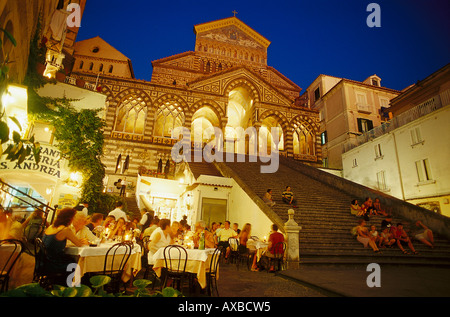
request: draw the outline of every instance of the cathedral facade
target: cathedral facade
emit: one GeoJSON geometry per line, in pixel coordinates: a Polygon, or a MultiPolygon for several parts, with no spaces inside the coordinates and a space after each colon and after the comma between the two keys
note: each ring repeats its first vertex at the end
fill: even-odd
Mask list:
{"type": "MultiPolygon", "coordinates": [[[[319,112],[308,107],[300,95],[302,89],[267,63],[267,50],[271,42],[235,17],[195,25],[194,30],[196,35],[195,50],[160,59],[152,62],[153,70],[151,82],[135,78],[131,61],[125,56],[99,37],[75,43],[71,80],[82,80],[107,96],[104,160],[107,175],[106,186],[115,190],[113,184],[126,176],[129,183],[136,184],[138,175],[171,178],[175,173],[175,166],[170,153],[177,140],[171,133],[177,128],[183,127],[191,130],[192,146],[203,146],[210,140],[203,132],[208,128],[219,128],[227,140],[237,140],[236,129],[254,127],[258,133],[258,139],[265,138],[270,153],[272,143],[270,131],[273,127],[278,130],[280,136],[278,147],[280,155],[289,156],[314,166],[321,166],[322,160],[319,127],[319,112]],[[202,141],[201,145],[194,143],[194,139],[202,141]]],[[[249,153],[248,141],[244,150],[226,142],[223,151],[249,153]]]]}

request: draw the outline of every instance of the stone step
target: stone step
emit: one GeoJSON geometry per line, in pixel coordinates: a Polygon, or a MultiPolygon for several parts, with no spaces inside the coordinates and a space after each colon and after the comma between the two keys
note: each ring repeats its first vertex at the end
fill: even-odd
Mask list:
{"type": "MultiPolygon", "coordinates": [[[[293,208],[281,201],[281,195],[286,185],[291,186],[294,196],[297,200],[298,206],[295,210],[294,220],[302,227],[299,240],[300,244],[300,258],[303,263],[319,263],[342,262],[355,263],[359,261],[380,261],[395,263],[400,261],[421,263],[428,261],[443,264],[450,264],[450,243],[436,236],[436,248],[432,251],[418,241],[412,243],[421,254],[407,257],[398,248],[388,249],[382,249],[384,254],[375,254],[370,248],[366,249],[350,233],[351,228],[357,225],[358,218],[350,214],[350,203],[352,199],[358,199],[361,204],[365,197],[352,197],[346,193],[342,192],[331,185],[322,183],[306,175],[283,164],[282,159],[277,173],[271,174],[260,174],[260,163],[223,163],[235,173],[234,177],[247,185],[247,194],[254,199],[262,199],[267,189],[271,188],[276,205],[271,208],[284,223],[288,220],[288,210],[293,208]]],[[[374,223],[379,231],[383,216],[378,216],[367,221],[367,227],[374,223]]],[[[415,225],[399,217],[394,217],[392,223],[402,222],[406,230],[415,225]]]]}

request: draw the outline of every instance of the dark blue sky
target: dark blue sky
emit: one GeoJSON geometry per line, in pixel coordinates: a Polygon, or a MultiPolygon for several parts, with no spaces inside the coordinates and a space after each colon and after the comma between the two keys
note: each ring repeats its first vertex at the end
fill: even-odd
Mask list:
{"type": "Polygon", "coordinates": [[[272,42],[268,52],[268,63],[305,90],[320,73],[361,81],[374,74],[381,77],[383,86],[399,90],[424,78],[450,62],[450,1],[446,0],[289,0],[242,0],[238,1],[198,0],[187,1],[175,0],[158,1],[150,0],[88,0],[77,41],[100,36],[132,60],[136,78],[150,81],[152,69],[151,61],[184,52],[194,50],[195,38],[193,30],[194,25],[229,17],[233,15],[232,11],[236,10],[239,19],[272,42]],[[365,22],[369,14],[366,9],[371,2],[379,3],[381,10],[381,28],[369,28],[365,22]]]}

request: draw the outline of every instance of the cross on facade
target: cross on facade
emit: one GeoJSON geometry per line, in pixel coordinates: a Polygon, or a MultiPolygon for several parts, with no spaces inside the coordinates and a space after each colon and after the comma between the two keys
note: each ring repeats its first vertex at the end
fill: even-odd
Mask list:
{"type": "Polygon", "coordinates": [[[237,13],[239,13],[235,10],[234,10],[232,12],[234,15],[235,18],[237,13]]]}

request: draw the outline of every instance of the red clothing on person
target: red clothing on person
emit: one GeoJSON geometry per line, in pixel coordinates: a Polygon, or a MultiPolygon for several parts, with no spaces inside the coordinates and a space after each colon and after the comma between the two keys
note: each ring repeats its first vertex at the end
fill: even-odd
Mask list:
{"type": "Polygon", "coordinates": [[[277,250],[274,250],[275,245],[280,242],[284,242],[284,235],[278,232],[273,232],[269,237],[269,242],[271,242],[271,248],[268,250],[273,254],[278,254],[283,253],[283,248],[280,246],[278,246],[277,250]]]}

